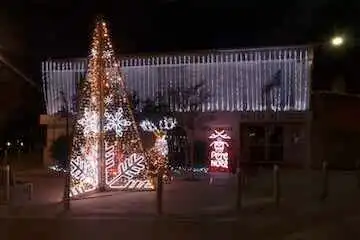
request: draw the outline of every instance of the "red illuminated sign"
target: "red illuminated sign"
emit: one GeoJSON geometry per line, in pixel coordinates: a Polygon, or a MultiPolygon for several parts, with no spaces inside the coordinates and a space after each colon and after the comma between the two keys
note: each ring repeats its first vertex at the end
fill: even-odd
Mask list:
{"type": "Polygon", "coordinates": [[[213,130],[209,137],[210,141],[210,171],[218,171],[222,172],[230,170],[229,169],[229,150],[231,137],[227,134],[225,130],[213,130]]]}

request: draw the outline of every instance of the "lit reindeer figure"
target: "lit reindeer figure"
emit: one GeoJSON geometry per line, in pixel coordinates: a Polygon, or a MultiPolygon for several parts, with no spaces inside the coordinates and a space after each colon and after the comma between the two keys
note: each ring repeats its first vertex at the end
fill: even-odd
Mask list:
{"type": "Polygon", "coordinates": [[[157,123],[157,125],[147,119],[143,121],[140,123],[140,127],[145,131],[151,132],[154,133],[156,139],[155,140],[154,148],[162,157],[162,163],[156,163],[166,166],[167,162],[168,150],[168,144],[166,139],[167,135],[167,132],[172,129],[176,126],[177,122],[175,118],[165,117],[157,123]]]}

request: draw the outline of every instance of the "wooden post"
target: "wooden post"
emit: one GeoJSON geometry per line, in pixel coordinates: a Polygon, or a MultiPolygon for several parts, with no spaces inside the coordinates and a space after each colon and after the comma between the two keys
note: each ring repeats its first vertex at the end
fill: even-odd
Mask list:
{"type": "Polygon", "coordinates": [[[238,211],[240,211],[242,207],[243,187],[243,174],[239,166],[237,169],[237,197],[236,206],[238,211]]]}
{"type": "Polygon", "coordinates": [[[323,161],[322,166],[322,176],[323,180],[322,191],[320,198],[323,202],[328,196],[328,165],[326,161],[323,161]]]}
{"type": "Polygon", "coordinates": [[[280,178],[279,169],[278,165],[275,164],[273,168],[273,195],[274,201],[277,207],[279,206],[280,202],[280,178]]]}
{"type": "Polygon", "coordinates": [[[163,171],[162,169],[158,171],[157,178],[157,186],[156,190],[157,198],[157,213],[158,215],[162,215],[162,211],[163,211],[162,207],[163,207],[162,203],[163,199],[163,171]]]}

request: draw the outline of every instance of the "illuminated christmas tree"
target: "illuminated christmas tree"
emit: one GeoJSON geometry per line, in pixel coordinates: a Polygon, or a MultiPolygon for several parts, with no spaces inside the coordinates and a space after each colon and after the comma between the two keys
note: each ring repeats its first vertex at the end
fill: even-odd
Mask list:
{"type": "Polygon", "coordinates": [[[70,195],[75,196],[97,190],[118,189],[150,190],[154,189],[147,172],[147,164],[145,160],[145,154],[128,98],[119,66],[112,47],[106,23],[101,19],[97,21],[93,36],[86,78],[80,90],[77,119],[74,128],[74,133],[70,163],[71,182],[70,195]]]}

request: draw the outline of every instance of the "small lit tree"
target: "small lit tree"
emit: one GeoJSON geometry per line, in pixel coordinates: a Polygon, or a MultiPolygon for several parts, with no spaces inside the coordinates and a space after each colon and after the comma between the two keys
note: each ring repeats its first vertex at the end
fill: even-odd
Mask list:
{"type": "Polygon", "coordinates": [[[200,119],[201,106],[209,100],[210,96],[204,83],[200,81],[200,83],[190,85],[186,87],[167,87],[167,90],[159,92],[154,100],[145,100],[140,116],[141,119],[149,119],[153,122],[158,122],[165,117],[173,118],[177,120],[177,124],[185,130],[188,140],[187,142],[189,150],[186,161],[192,168],[194,164],[194,132],[196,124],[197,124],[204,119],[200,119]]]}
{"type": "Polygon", "coordinates": [[[200,82],[186,87],[180,88],[169,88],[168,93],[168,102],[173,104],[175,109],[177,109],[175,116],[179,123],[185,130],[187,134],[189,148],[189,152],[187,158],[190,165],[192,168],[194,165],[194,142],[195,144],[194,137],[195,126],[201,121],[204,121],[200,117],[201,106],[209,100],[210,96],[208,92],[204,83],[200,82]]]}

